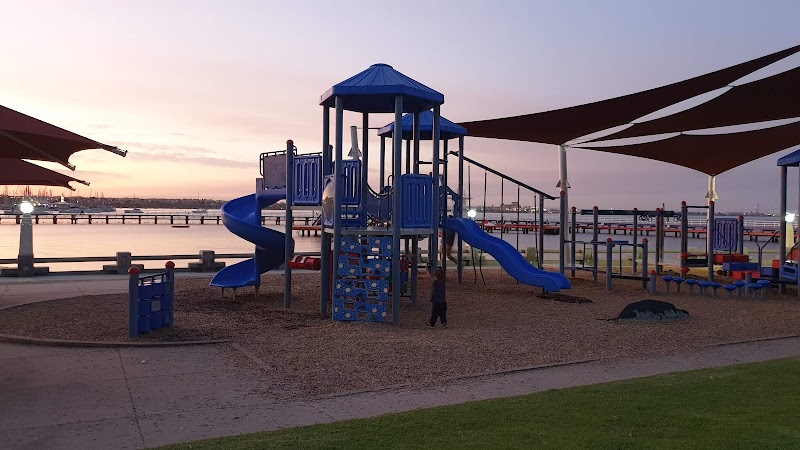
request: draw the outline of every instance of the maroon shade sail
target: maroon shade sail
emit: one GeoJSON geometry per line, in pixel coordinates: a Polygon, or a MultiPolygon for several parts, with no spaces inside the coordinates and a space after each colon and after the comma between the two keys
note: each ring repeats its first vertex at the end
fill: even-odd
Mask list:
{"type": "Polygon", "coordinates": [[[89,185],[87,182],[73,178],[55,171],[41,167],[32,163],[18,159],[10,158],[0,158],[0,185],[28,185],[51,186],[58,186],[73,189],[69,184],[71,182],[76,182],[89,185]]]}
{"type": "Polygon", "coordinates": [[[601,101],[557,110],[511,117],[459,123],[467,129],[470,136],[525,141],[559,145],[583,136],[617,126],[629,123],[638,118],[666,107],[725,86],[757,70],[800,51],[800,45],[791,48],[694,78],[654,89],[601,101]]]}
{"type": "Polygon", "coordinates": [[[745,124],[800,117],[800,67],[776,75],[735,87],[715,98],[687,110],[657,119],[636,124],[628,128],[592,141],[596,142],[633,137],[745,124]]]}
{"type": "Polygon", "coordinates": [[[57,162],[73,170],[75,169],[68,161],[70,156],[77,151],[88,149],[104,149],[120,155],[124,157],[127,152],[116,147],[103,144],[2,106],[0,106],[0,158],[26,159],[57,162]]]}
{"type": "Polygon", "coordinates": [[[800,121],[784,125],[757,130],[715,135],[682,134],[669,138],[651,142],[618,146],[598,146],[591,142],[578,144],[573,147],[646,158],[670,163],[697,170],[710,175],[716,175],[753,160],[800,144],[800,121]]]}

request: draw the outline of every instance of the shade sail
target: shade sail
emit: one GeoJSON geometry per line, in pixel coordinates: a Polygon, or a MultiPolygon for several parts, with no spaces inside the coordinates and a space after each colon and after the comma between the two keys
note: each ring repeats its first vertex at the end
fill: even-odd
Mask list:
{"type": "Polygon", "coordinates": [[[717,97],[690,109],[661,118],[636,124],[618,132],[592,141],[597,142],[616,139],[736,125],[800,117],[800,66],[776,75],[735,87],[717,97]]]}
{"type": "Polygon", "coordinates": [[[800,45],[782,51],[687,80],[654,89],[601,101],[557,110],[511,117],[459,123],[466,128],[470,136],[526,141],[559,145],[583,136],[617,126],[629,123],[636,119],[666,107],[725,86],[751,73],[777,61],[800,51],[800,45]]]}
{"type": "Polygon", "coordinates": [[[69,184],[71,182],[76,182],[89,185],[87,182],[73,178],[55,171],[41,167],[32,163],[18,159],[8,158],[0,158],[0,185],[27,185],[50,186],[58,186],[73,189],[69,184]]]}
{"type": "Polygon", "coordinates": [[[127,152],[116,147],[103,144],[26,115],[0,105],[0,157],[5,158],[26,159],[56,162],[75,170],[73,166],[68,162],[70,156],[75,152],[88,149],[104,149],[120,155],[124,157],[127,152]]]}
{"type": "Polygon", "coordinates": [[[578,144],[572,147],[641,157],[670,163],[697,170],[710,175],[716,175],[753,160],[800,144],[800,121],[789,124],[757,130],[715,135],[683,134],[661,140],[651,142],[618,146],[599,146],[592,142],[578,144]]]}

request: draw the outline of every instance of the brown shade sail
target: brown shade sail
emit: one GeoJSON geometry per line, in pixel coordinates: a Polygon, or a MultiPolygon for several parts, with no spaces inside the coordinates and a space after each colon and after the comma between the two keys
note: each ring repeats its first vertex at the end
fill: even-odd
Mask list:
{"type": "Polygon", "coordinates": [[[26,159],[57,162],[73,170],[75,168],[68,162],[69,156],[78,151],[88,149],[104,149],[125,157],[127,152],[116,147],[103,144],[2,106],[0,106],[0,157],[5,158],[26,159]]]}
{"type": "Polygon", "coordinates": [[[800,66],[776,75],[735,87],[717,97],[690,109],[661,118],[636,124],[628,128],[592,141],[596,142],[633,137],[745,124],[800,117],[800,66]]]}
{"type": "Polygon", "coordinates": [[[58,186],[73,189],[69,184],[71,182],[76,182],[88,185],[90,183],[76,179],[52,170],[44,168],[29,162],[18,159],[10,158],[0,158],[0,185],[27,185],[50,186],[58,186]]]}
{"type": "Polygon", "coordinates": [[[653,112],[696,96],[726,86],[740,78],[777,61],[800,51],[800,45],[791,48],[694,78],[654,89],[601,101],[557,110],[511,117],[459,123],[466,128],[470,136],[525,141],[559,145],[583,136],[627,123],[653,112]]]}
{"type": "Polygon", "coordinates": [[[573,147],[641,157],[666,162],[697,170],[710,175],[716,175],[753,160],[800,144],[800,121],[789,124],[757,130],[715,135],[681,134],[667,139],[644,143],[616,146],[599,146],[592,142],[578,144],[573,147]]]}

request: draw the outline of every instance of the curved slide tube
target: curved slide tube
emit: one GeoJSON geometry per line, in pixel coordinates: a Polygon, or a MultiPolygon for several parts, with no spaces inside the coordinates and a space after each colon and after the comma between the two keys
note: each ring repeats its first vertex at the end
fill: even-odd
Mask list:
{"type": "Polygon", "coordinates": [[[463,240],[473,247],[480,249],[492,255],[511,276],[522,283],[543,288],[547,292],[557,292],[562,289],[570,289],[571,285],[564,275],[556,272],[544,271],[533,266],[508,242],[484,232],[477,223],[470,219],[451,218],[447,220],[447,228],[454,230],[460,235],[463,240]]]}
{"type": "MultiPolygon", "coordinates": [[[[286,191],[282,189],[266,191],[259,197],[253,194],[235,199],[225,203],[221,208],[222,220],[227,229],[236,235],[256,245],[255,257],[229,266],[225,267],[215,275],[210,284],[217,287],[230,288],[249,286],[260,286],[260,274],[277,268],[284,263],[285,244],[286,234],[268,228],[262,227],[260,221],[260,210],[286,197],[286,191]]],[[[292,250],[294,247],[294,241],[292,240],[292,250]]]]}

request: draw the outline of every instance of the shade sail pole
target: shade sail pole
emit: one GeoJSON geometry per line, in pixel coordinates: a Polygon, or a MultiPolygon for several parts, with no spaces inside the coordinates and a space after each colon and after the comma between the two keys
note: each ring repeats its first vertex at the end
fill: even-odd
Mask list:
{"type": "Polygon", "coordinates": [[[716,182],[715,175],[709,175],[708,191],[705,198],[711,201],[715,201],[719,198],[716,191],[716,182]]]}
{"type": "Polygon", "coordinates": [[[572,240],[568,234],[570,229],[567,225],[569,208],[568,193],[569,184],[567,178],[567,145],[561,145],[559,148],[559,163],[560,179],[558,185],[561,191],[560,202],[560,239],[559,270],[563,275],[566,259],[570,253],[567,241],[572,240]]]}

